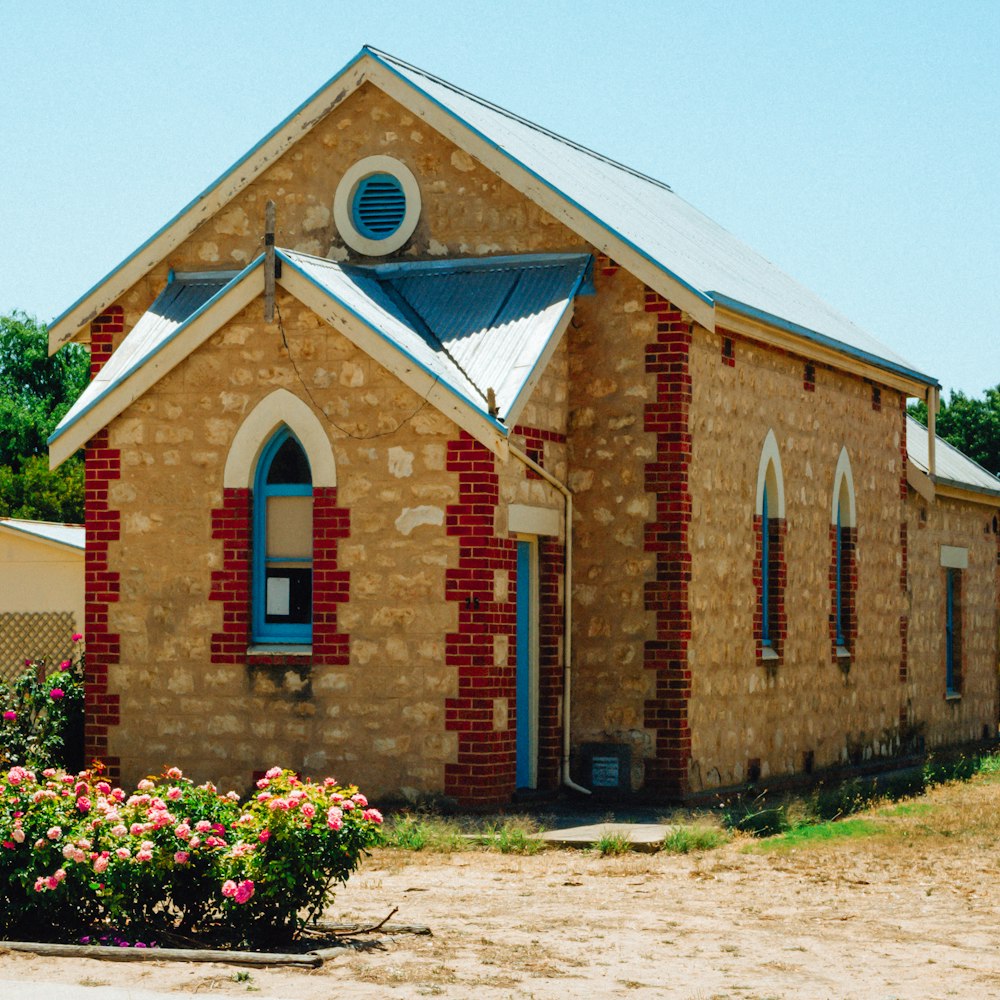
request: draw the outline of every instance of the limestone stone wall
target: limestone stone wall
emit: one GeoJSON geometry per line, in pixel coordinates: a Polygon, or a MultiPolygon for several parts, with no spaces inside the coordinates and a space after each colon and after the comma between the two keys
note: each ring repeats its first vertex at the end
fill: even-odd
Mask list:
{"type": "Polygon", "coordinates": [[[905,687],[908,728],[915,736],[924,738],[928,747],[996,735],[997,720],[998,618],[1000,599],[997,590],[997,540],[993,532],[994,508],[937,495],[931,504],[913,492],[906,503],[908,550],[908,579],[907,596],[909,620],[907,683],[905,687]],[[949,546],[967,550],[968,568],[962,571],[961,593],[960,692],[958,697],[946,696],[945,632],[946,618],[945,568],[941,564],[941,546],[949,546]]]}
{"type": "Polygon", "coordinates": [[[645,610],[644,588],[654,577],[655,559],[643,549],[645,525],[654,518],[653,502],[645,487],[646,464],[655,458],[655,436],[644,430],[643,407],[655,398],[655,381],[645,370],[646,347],[655,337],[655,318],[644,309],[644,286],[627,272],[609,266],[595,273],[597,296],[580,300],[569,342],[569,484],[574,493],[574,664],[572,728],[575,745],[590,741],[628,744],[632,752],[632,787],[640,788],[644,779],[644,758],[652,753],[652,734],[644,726],[644,703],[653,695],[653,672],[644,667],[644,642],[653,635],[653,616],[645,610]]]}
{"type": "Polygon", "coordinates": [[[132,776],[167,760],[226,783],[246,781],[251,772],[276,760],[316,773],[329,770],[377,789],[440,790],[443,764],[454,756],[454,739],[444,726],[444,699],[454,693],[454,679],[444,669],[444,635],[455,626],[455,606],[444,601],[444,572],[455,559],[455,541],[444,532],[445,506],[456,499],[455,476],[445,471],[446,445],[457,433],[452,424],[289,296],[278,297],[294,367],[285,353],[278,327],[263,325],[260,302],[252,304],[111,425],[109,445],[121,450],[122,479],[110,487],[109,504],[121,512],[121,537],[108,554],[121,573],[121,600],[110,608],[114,629],[121,634],[120,664],[112,669],[110,687],[121,694],[121,725],[111,731],[111,752],[121,757],[123,773],[132,776]],[[350,510],[350,534],[339,545],[339,568],[350,573],[350,600],[339,608],[338,628],[350,636],[350,666],[298,670],[211,663],[210,636],[220,630],[222,606],[209,600],[212,573],[220,568],[222,545],[211,537],[211,511],[221,505],[223,471],[230,444],[246,413],[278,386],[298,392],[325,414],[337,464],[338,504],[350,510]]]}
{"type": "Polygon", "coordinates": [[[815,365],[813,391],[805,388],[805,360],[734,336],[735,365],[725,363],[720,335],[696,327],[691,352],[692,381],[690,490],[693,504],[690,537],[692,566],[689,601],[694,625],[689,646],[692,693],[689,710],[692,739],[691,790],[736,784],[747,779],[752,760],[763,778],[892,752],[904,693],[898,680],[900,653],[899,620],[904,608],[899,580],[903,417],[898,394],[883,386],[878,410],[870,386],[861,379],[815,365]],[[762,449],[768,430],[774,431],[782,468],[785,500],[786,636],[780,644],[780,661],[758,662],[754,638],[754,613],[758,599],[753,577],[755,492],[762,449]],[[835,473],[840,452],[845,446],[851,463],[857,509],[857,637],[848,662],[835,663],[831,655],[830,531],[835,473]]]}

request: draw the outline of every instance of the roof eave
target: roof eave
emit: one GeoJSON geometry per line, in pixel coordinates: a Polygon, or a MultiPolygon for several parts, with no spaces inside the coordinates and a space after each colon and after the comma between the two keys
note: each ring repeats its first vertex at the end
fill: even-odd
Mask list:
{"type": "Polygon", "coordinates": [[[717,292],[712,292],[716,304],[717,326],[795,351],[800,354],[862,375],[898,389],[909,395],[924,398],[928,388],[941,389],[940,383],[936,379],[908,367],[844,343],[833,338],[736,300],[717,292]]]}
{"type": "Polygon", "coordinates": [[[996,507],[1000,507],[1000,489],[994,490],[989,488],[934,476],[931,479],[935,486],[937,495],[974,502],[996,507]]]}
{"type": "Polygon", "coordinates": [[[36,533],[22,528],[8,520],[0,520],[0,530],[8,530],[18,538],[32,541],[61,550],[67,550],[82,557],[85,548],[84,544],[77,544],[73,542],[61,540],[36,533]]]}

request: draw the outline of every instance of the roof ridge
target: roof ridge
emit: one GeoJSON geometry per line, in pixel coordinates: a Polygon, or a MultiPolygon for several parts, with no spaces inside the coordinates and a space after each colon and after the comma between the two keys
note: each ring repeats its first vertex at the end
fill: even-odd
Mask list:
{"type": "Polygon", "coordinates": [[[365,45],[364,49],[381,60],[393,63],[436,83],[479,104],[576,150],[672,193],[672,188],[668,183],[574,141],[488,100],[466,90],[413,64],[407,62],[373,46],[365,45]]]}

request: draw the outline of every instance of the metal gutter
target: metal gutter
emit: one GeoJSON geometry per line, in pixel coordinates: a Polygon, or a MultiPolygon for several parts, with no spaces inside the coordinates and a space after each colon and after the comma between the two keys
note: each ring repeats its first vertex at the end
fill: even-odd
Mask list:
{"type": "Polygon", "coordinates": [[[564,498],[565,547],[564,566],[564,621],[563,654],[563,737],[561,769],[562,783],[566,788],[591,796],[591,791],[573,782],[570,776],[570,755],[571,741],[570,722],[571,718],[572,646],[572,519],[573,513],[572,494],[569,488],[513,444],[508,446],[510,453],[560,492],[564,498]]]}

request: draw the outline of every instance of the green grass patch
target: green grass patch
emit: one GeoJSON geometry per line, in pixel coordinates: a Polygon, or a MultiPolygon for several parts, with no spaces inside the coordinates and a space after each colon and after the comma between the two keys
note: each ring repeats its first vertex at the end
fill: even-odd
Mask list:
{"type": "Polygon", "coordinates": [[[601,835],[594,845],[594,850],[603,857],[624,855],[634,849],[631,840],[627,833],[615,832],[606,832],[601,835]]]}
{"type": "Polygon", "coordinates": [[[471,840],[474,844],[505,854],[533,855],[544,849],[545,843],[537,837],[541,829],[529,818],[509,818],[499,822],[488,823],[480,833],[471,840]]]}
{"type": "Polygon", "coordinates": [[[426,851],[436,853],[449,853],[468,849],[469,845],[458,822],[440,817],[403,813],[388,817],[383,830],[382,847],[411,851],[426,851]]]}
{"type": "Polygon", "coordinates": [[[879,814],[888,817],[905,817],[923,815],[930,813],[934,810],[934,806],[930,803],[914,801],[906,801],[882,808],[879,814]]]}
{"type": "Polygon", "coordinates": [[[690,852],[711,850],[722,846],[731,840],[731,835],[725,830],[715,826],[692,825],[677,827],[668,833],[663,841],[662,850],[669,853],[685,854],[690,852]]]}
{"type": "Polygon", "coordinates": [[[823,845],[836,841],[871,837],[884,831],[885,827],[875,821],[862,818],[853,818],[837,821],[829,821],[808,825],[799,826],[756,844],[748,846],[747,850],[755,852],[769,852],[823,845]]]}

